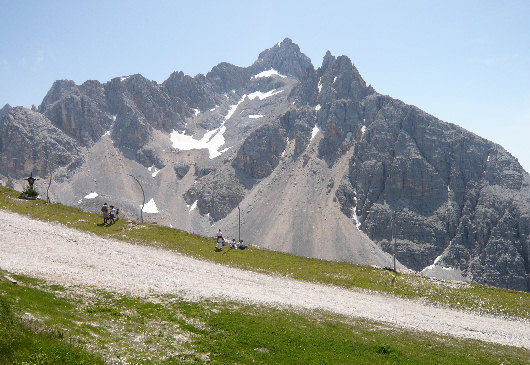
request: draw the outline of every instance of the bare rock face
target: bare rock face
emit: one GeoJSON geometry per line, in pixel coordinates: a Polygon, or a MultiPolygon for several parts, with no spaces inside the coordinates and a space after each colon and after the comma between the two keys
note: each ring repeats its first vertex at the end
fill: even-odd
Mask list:
{"type": "Polygon", "coordinates": [[[162,85],[166,88],[169,94],[174,97],[181,100],[192,107],[201,110],[210,109],[216,106],[216,95],[213,90],[213,87],[204,75],[200,74],[192,78],[182,72],[173,72],[168,79],[164,81],[162,85]]]}
{"type": "Polygon", "coordinates": [[[176,175],[178,179],[181,179],[185,177],[188,172],[190,168],[190,167],[188,164],[184,163],[179,163],[174,166],[174,170],[176,175]]]}
{"type": "Polygon", "coordinates": [[[77,86],[73,81],[67,80],[56,81],[48,93],[39,107],[39,111],[45,115],[55,126],[77,140],[83,145],[88,146],[99,139],[110,128],[113,121],[112,117],[109,113],[104,90],[102,85],[97,81],[86,81],[82,86],[77,86]]]}
{"type": "Polygon", "coordinates": [[[466,276],[480,282],[528,291],[528,223],[529,190],[528,175],[511,155],[498,146],[457,127],[440,121],[416,108],[386,97],[373,96],[364,102],[369,112],[365,114],[367,129],[356,144],[350,164],[349,180],[352,190],[342,189],[339,199],[347,212],[354,208],[362,223],[362,229],[387,252],[392,252],[390,221],[394,219],[394,235],[397,241],[397,258],[406,266],[419,271],[434,263],[460,271],[466,276]]]}
{"type": "Polygon", "coordinates": [[[309,58],[301,52],[299,46],[294,43],[289,38],[285,38],[282,42],[269,49],[264,51],[259,55],[258,60],[253,66],[258,66],[264,70],[272,68],[284,75],[288,75],[300,80],[308,79],[314,72],[314,68],[309,58]]]}
{"type": "Polygon", "coordinates": [[[315,113],[307,108],[296,108],[288,111],[280,117],[280,123],[282,128],[286,130],[288,139],[295,141],[294,155],[296,157],[303,153],[309,144],[311,137],[313,128],[315,127],[315,113]]]}
{"type": "Polygon", "coordinates": [[[232,163],[233,167],[244,172],[255,179],[261,179],[269,175],[278,165],[281,154],[285,149],[286,145],[286,140],[284,135],[284,131],[280,129],[278,125],[266,125],[259,128],[246,139],[241,146],[235,158],[232,163]]]}
{"type": "Polygon", "coordinates": [[[394,240],[397,260],[404,266],[422,272],[444,272],[480,282],[525,291],[530,291],[530,177],[504,148],[393,98],[382,95],[366,84],[349,57],[326,54],[318,70],[289,38],[264,51],[249,68],[220,63],[205,75],[191,77],[176,71],[160,85],[139,75],[115,78],[105,83],[91,80],[79,85],[67,80],[55,82],[36,111],[6,106],[0,110],[0,174],[45,173],[51,164],[65,167],[59,201],[82,207],[97,206],[95,201],[85,201],[89,191],[113,198],[125,213],[138,210],[137,201],[141,201],[140,180],[152,208],[146,215],[157,222],[209,235],[221,219],[224,227],[235,226],[238,205],[254,231],[247,233],[265,247],[321,258],[379,265],[394,252],[394,240]],[[324,244],[326,237],[332,237],[334,244],[324,244]]]}
{"type": "Polygon", "coordinates": [[[184,195],[186,202],[191,206],[195,201],[199,210],[203,214],[208,214],[213,221],[217,221],[223,218],[235,208],[243,199],[245,195],[245,189],[234,174],[227,170],[211,173],[199,179],[196,184],[191,187],[184,195]]]}
{"type": "Polygon", "coordinates": [[[78,143],[52,124],[45,116],[35,111],[20,107],[10,108],[3,108],[0,114],[0,159],[2,167],[0,173],[13,175],[19,177],[25,174],[32,173],[36,176],[46,176],[54,169],[61,166],[69,166],[73,168],[79,165],[82,155],[78,143]]]}

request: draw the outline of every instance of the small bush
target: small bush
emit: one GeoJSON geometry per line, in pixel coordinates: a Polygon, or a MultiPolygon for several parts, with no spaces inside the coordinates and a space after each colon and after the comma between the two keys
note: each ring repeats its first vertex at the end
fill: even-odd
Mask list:
{"type": "Polygon", "coordinates": [[[39,193],[34,189],[28,185],[19,197],[19,198],[26,199],[36,199],[39,195],[39,193]]]}

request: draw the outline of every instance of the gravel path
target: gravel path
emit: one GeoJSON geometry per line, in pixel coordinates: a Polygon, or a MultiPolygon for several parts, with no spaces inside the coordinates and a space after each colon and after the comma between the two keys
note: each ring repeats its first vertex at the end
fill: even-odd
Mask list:
{"type": "Polygon", "coordinates": [[[389,323],[409,329],[433,332],[515,346],[530,349],[530,322],[522,320],[512,320],[448,309],[439,308],[413,301],[300,281],[245,271],[194,259],[161,249],[133,245],[118,241],[105,239],[56,224],[39,221],[12,213],[0,210],[0,268],[12,272],[41,278],[65,285],[82,285],[139,295],[153,292],[178,294],[189,299],[216,298],[271,305],[290,306],[307,309],[320,309],[347,316],[365,318],[389,323]]]}

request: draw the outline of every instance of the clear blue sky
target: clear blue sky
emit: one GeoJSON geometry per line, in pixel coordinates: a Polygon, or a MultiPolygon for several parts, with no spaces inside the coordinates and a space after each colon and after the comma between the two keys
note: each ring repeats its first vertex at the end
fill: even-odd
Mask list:
{"type": "Polygon", "coordinates": [[[56,79],[70,79],[79,84],[91,78],[104,82],[114,77],[136,73],[161,83],[175,70],[189,74],[206,73],[222,60],[242,67],[252,64],[260,52],[289,36],[319,68],[326,51],[350,57],[366,81],[378,91],[417,106],[443,120],[457,124],[479,135],[502,145],[519,160],[526,170],[530,172],[530,1],[427,1],[276,1],[48,1],[24,1],[0,0],[0,107],[7,103],[13,106],[39,104],[56,79]]]}

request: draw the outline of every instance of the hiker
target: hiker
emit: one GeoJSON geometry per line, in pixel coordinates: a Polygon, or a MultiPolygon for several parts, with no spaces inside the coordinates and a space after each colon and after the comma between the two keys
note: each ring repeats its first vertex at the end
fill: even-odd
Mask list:
{"type": "Polygon", "coordinates": [[[237,249],[237,244],[235,239],[234,237],[230,243],[230,248],[233,249],[237,249]]]}
{"type": "Polygon", "coordinates": [[[220,228],[217,234],[217,237],[216,250],[222,250],[222,245],[224,241],[223,236],[221,230],[220,228]]]}
{"type": "Polygon", "coordinates": [[[109,218],[112,223],[115,223],[116,211],[116,210],[112,204],[110,207],[110,214],[109,218]]]}
{"type": "Polygon", "coordinates": [[[103,216],[104,222],[104,224],[106,224],[108,220],[108,215],[109,211],[106,201],[101,209],[101,211],[103,216]]]}
{"type": "Polygon", "coordinates": [[[119,219],[119,208],[116,208],[116,221],[120,220],[119,219]]]}

